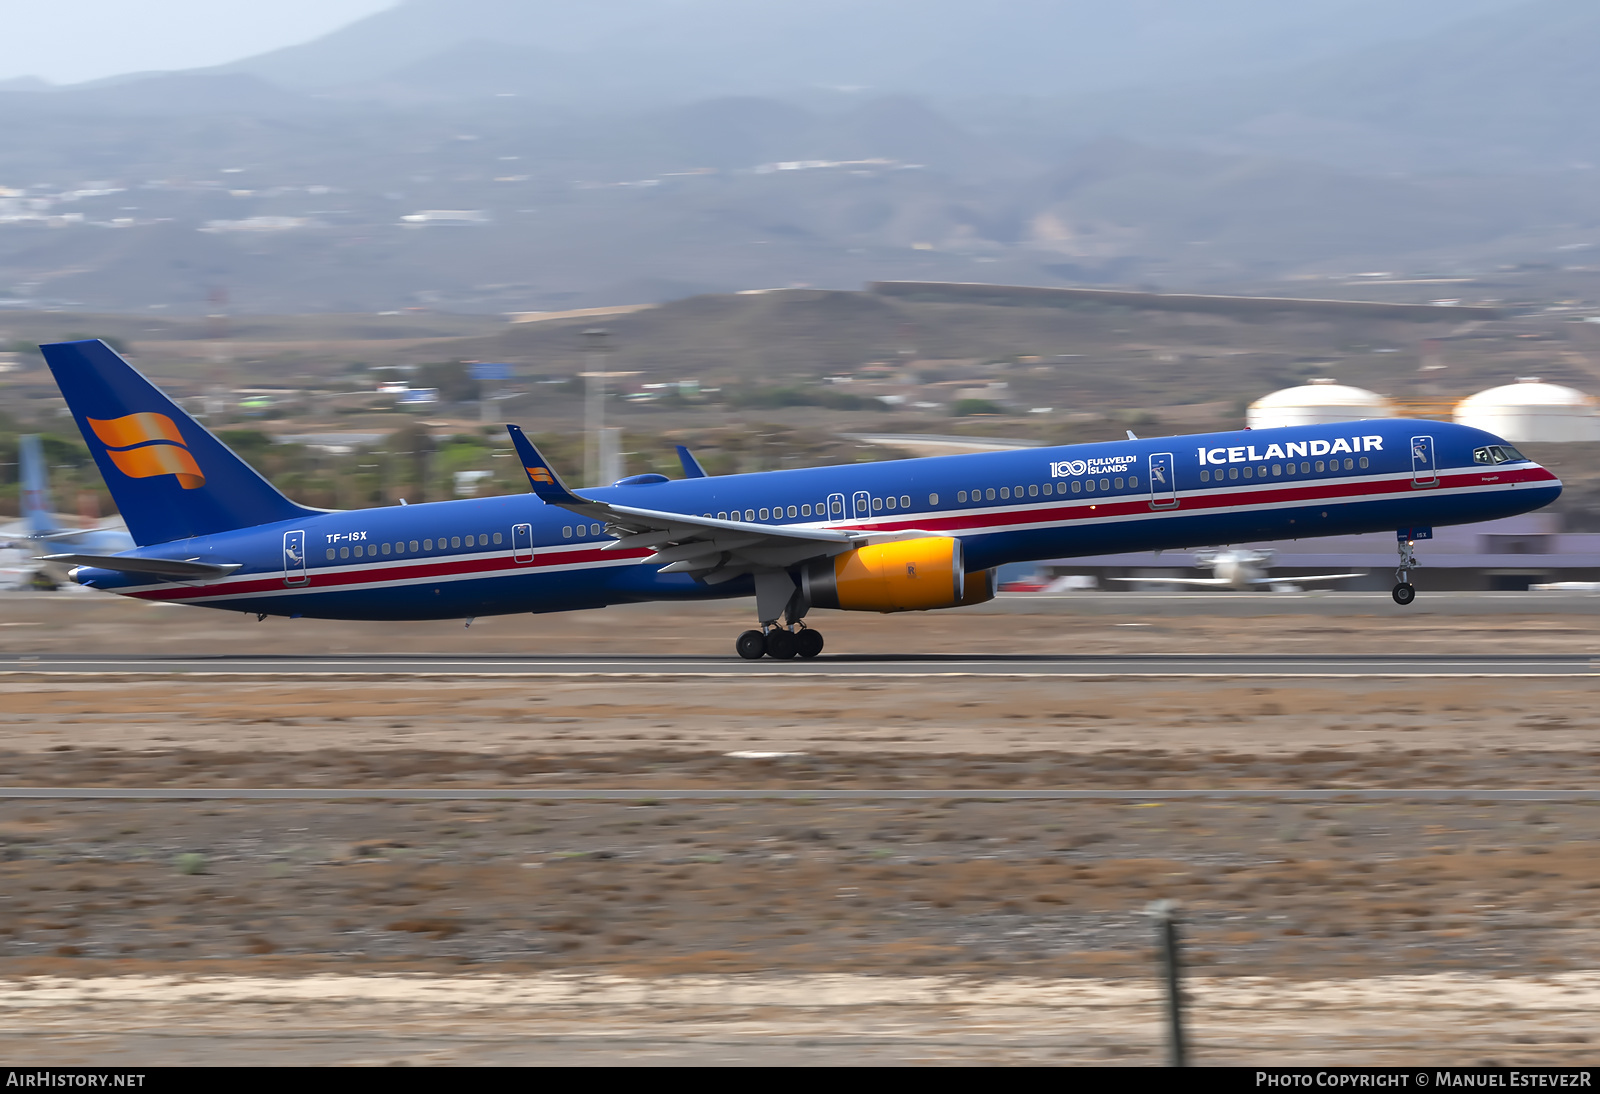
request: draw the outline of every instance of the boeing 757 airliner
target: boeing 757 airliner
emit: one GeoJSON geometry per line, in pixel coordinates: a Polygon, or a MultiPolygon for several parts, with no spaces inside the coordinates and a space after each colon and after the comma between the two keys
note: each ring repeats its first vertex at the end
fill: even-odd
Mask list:
{"type": "Polygon", "coordinates": [[[1088,444],[709,477],[683,452],[688,479],[635,475],[603,488],[572,491],[516,426],[507,426],[532,488],[530,494],[345,511],[314,510],[289,500],[104,344],[93,339],[40,347],[138,547],[118,554],[53,554],[80,584],[133,597],[294,618],[414,620],[573,610],[630,602],[755,596],[758,627],[737,637],[741,657],[815,658],[824,640],[805,620],[813,608],[882,612],[939,609],[979,603],[994,597],[996,568],[1007,563],[1073,556],[1385,531],[1398,534],[1397,604],[1412,602],[1415,547],[1437,525],[1477,522],[1528,512],[1555,501],[1563,487],[1555,475],[1488,432],[1455,424],[1397,419],[1088,444]]]}

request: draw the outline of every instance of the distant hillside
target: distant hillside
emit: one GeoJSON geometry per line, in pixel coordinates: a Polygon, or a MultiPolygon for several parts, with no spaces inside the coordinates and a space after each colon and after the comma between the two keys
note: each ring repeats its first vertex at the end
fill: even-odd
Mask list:
{"type": "Polygon", "coordinates": [[[1178,140],[1234,151],[1251,150],[1335,162],[1360,169],[1427,171],[1463,167],[1517,170],[1600,166],[1600,65],[1600,6],[1589,0],[1538,0],[1514,9],[1462,22],[1411,40],[1374,45],[1266,75],[1191,83],[1177,89],[1143,89],[1115,98],[1075,103],[1055,115],[1055,122],[1085,134],[1110,130],[1163,142],[1178,140]]]}
{"type": "Polygon", "coordinates": [[[925,102],[899,97],[864,100],[847,111],[819,111],[768,98],[725,99],[598,118],[569,118],[513,101],[497,108],[410,108],[332,101],[279,90],[252,77],[185,74],[52,94],[0,93],[0,187],[28,186],[26,197],[0,197],[0,298],[112,310],[153,308],[206,312],[223,293],[236,313],[379,311],[418,306],[470,312],[544,310],[665,300],[699,293],[805,284],[851,290],[870,280],[943,280],[1035,284],[1118,284],[1200,289],[1267,278],[1395,267],[1453,274],[1557,256],[1559,247],[1600,244],[1600,192],[1574,176],[1379,177],[1255,153],[1224,154],[1106,139],[1058,148],[1018,135],[974,134],[925,102]]]}
{"type": "Polygon", "coordinates": [[[778,94],[840,86],[953,98],[992,94],[1058,95],[1267,69],[1332,55],[1342,50],[1422,34],[1480,13],[1510,8],[1523,0],[1295,0],[1145,0],[1137,5],[1084,0],[803,0],[617,0],[604,4],[570,4],[536,0],[410,0],[315,41],[226,66],[291,87],[322,90],[355,89],[383,97],[476,96],[516,93],[566,101],[684,101],[709,95],[778,94]]]}

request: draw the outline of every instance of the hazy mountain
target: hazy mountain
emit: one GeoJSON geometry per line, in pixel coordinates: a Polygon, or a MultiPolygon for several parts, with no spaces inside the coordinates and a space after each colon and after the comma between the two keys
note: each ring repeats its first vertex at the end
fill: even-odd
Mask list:
{"type": "Polygon", "coordinates": [[[1264,279],[1365,269],[1466,273],[1600,246],[1600,192],[1573,159],[1600,161],[1600,124],[1591,119],[1600,18],[1585,0],[1418,0],[1385,6],[1368,0],[1150,0],[1115,6],[1068,0],[1011,0],[982,8],[949,0],[735,4],[728,0],[629,0],[570,7],[506,0],[414,0],[319,41],[219,71],[133,76],[70,88],[0,87],[0,299],[77,300],[95,307],[203,310],[225,289],[235,311],[385,310],[416,305],[466,311],[531,310],[659,300],[693,292],[808,284],[849,288],[874,278],[1226,287],[1264,279]],[[929,92],[807,94],[804,88],[831,81],[929,92]]]}
{"type": "Polygon", "coordinates": [[[988,94],[1060,95],[1277,68],[1369,44],[1422,35],[1482,13],[1513,8],[1526,0],[1298,0],[1152,0],[1114,5],[1095,0],[794,0],[613,0],[576,5],[543,0],[410,0],[317,40],[225,66],[291,87],[404,97],[523,94],[571,103],[663,101],[733,94],[790,94],[820,87],[866,87],[877,93],[913,93],[949,99],[988,94]]]}
{"type": "Polygon", "coordinates": [[[1424,171],[1464,167],[1520,170],[1600,163],[1600,65],[1600,8],[1590,0],[1537,0],[1508,11],[1461,22],[1413,40],[1376,45],[1266,75],[1191,83],[1176,89],[1148,89],[1057,107],[1012,107],[988,115],[998,128],[1052,127],[1081,135],[1112,131],[1158,141],[1202,142],[1210,147],[1322,159],[1364,169],[1424,171]]]}

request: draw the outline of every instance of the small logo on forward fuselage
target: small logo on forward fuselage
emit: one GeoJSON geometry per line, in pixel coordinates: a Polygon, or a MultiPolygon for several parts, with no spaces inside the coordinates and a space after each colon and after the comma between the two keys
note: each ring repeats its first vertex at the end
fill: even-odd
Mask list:
{"type": "Polygon", "coordinates": [[[1125,472],[1138,462],[1138,457],[1134,455],[1119,455],[1110,457],[1054,462],[1050,464],[1052,478],[1059,478],[1085,475],[1116,474],[1125,472]]]}

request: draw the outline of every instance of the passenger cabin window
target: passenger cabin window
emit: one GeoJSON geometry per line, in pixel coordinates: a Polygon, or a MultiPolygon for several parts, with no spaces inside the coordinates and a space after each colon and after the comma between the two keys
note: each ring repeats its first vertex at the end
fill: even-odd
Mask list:
{"type": "Polygon", "coordinates": [[[326,548],[326,558],[330,560],[334,559],[336,556],[336,551],[333,547],[326,548]]]}
{"type": "Polygon", "coordinates": [[[1201,481],[1206,482],[1210,481],[1210,471],[1206,469],[1201,469],[1199,476],[1201,481]]]}
{"type": "Polygon", "coordinates": [[[937,506],[939,503],[939,496],[936,492],[929,495],[929,506],[937,506]]]}
{"type": "Polygon", "coordinates": [[[967,501],[967,491],[963,490],[959,490],[957,496],[958,503],[963,503],[967,501]]]}

